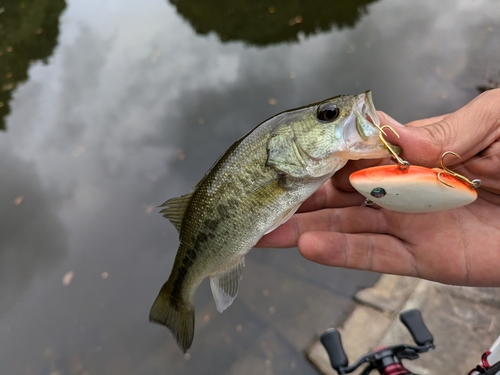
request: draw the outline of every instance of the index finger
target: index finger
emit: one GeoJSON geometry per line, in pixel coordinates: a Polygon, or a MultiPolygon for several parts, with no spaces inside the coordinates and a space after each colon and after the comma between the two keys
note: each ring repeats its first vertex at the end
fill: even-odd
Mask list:
{"type": "Polygon", "coordinates": [[[429,125],[440,121],[444,118],[450,114],[446,114],[412,121],[404,125],[400,123],[389,115],[382,111],[377,111],[381,125],[381,126],[386,125],[396,125],[396,130],[398,126],[405,126],[416,127],[429,125]]]}
{"type": "Polygon", "coordinates": [[[297,212],[307,212],[314,211],[326,208],[336,208],[352,206],[359,206],[363,203],[365,198],[358,193],[350,186],[351,191],[347,191],[340,189],[329,179],[310,197],[303,203],[297,212]]]}
{"type": "Polygon", "coordinates": [[[274,247],[283,248],[296,246],[299,238],[302,234],[311,231],[337,231],[347,233],[359,233],[363,232],[380,233],[386,233],[388,228],[383,211],[361,206],[359,207],[349,207],[337,209],[325,209],[317,211],[301,213],[296,214],[285,223],[270,233],[264,236],[255,247],[274,247]]]}

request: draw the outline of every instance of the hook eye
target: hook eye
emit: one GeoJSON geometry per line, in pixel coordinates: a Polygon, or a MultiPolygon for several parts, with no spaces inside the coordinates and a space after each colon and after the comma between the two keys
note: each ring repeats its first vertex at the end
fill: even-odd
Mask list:
{"type": "Polygon", "coordinates": [[[478,179],[470,180],[464,176],[457,173],[451,170],[444,165],[444,160],[447,155],[452,155],[456,157],[461,158],[457,153],[450,151],[446,151],[441,157],[440,165],[443,170],[438,173],[437,177],[439,181],[445,185],[453,188],[454,187],[447,183],[440,177],[443,173],[454,177],[461,181],[473,189],[478,189],[481,185],[481,180],[478,179]]]}

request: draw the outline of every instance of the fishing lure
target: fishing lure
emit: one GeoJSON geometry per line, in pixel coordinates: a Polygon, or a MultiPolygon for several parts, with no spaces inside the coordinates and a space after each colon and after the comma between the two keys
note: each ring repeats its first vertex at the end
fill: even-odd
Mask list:
{"type": "Polygon", "coordinates": [[[476,189],[480,186],[481,181],[476,179],[472,181],[461,175],[447,168],[444,163],[446,155],[460,156],[450,151],[444,153],[441,158],[441,168],[428,168],[420,166],[412,166],[398,156],[383,137],[385,127],[399,136],[392,128],[386,125],[380,128],[379,137],[399,164],[373,167],[357,171],[351,174],[349,178],[352,186],[367,199],[363,205],[370,205],[374,204],[390,210],[409,213],[424,213],[445,210],[464,206],[475,201],[477,197],[476,189]]]}

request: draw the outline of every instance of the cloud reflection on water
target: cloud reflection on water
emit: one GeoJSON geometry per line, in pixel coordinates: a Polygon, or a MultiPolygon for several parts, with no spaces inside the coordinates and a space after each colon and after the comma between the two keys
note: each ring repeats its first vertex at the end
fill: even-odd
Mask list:
{"type": "Polygon", "coordinates": [[[55,196],[44,189],[33,163],[19,158],[8,146],[0,148],[0,189],[1,193],[0,206],[1,218],[0,227],[0,317],[16,304],[23,290],[31,287],[36,274],[49,272],[54,264],[61,260],[67,253],[67,234],[64,227],[57,214],[60,204],[55,196]]]}

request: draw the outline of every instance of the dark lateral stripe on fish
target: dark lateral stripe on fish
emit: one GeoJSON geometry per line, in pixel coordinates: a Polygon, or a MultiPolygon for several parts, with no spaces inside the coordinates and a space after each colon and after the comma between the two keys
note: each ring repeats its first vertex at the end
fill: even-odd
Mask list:
{"type": "Polygon", "coordinates": [[[211,239],[215,238],[215,234],[210,233],[201,232],[196,235],[195,243],[192,249],[189,253],[189,255],[184,258],[173,283],[173,289],[171,294],[172,300],[172,305],[176,306],[178,302],[177,301],[181,300],[181,293],[182,289],[181,286],[189,268],[193,265],[198,255],[202,251],[202,247],[201,245],[211,239]]]}
{"type": "Polygon", "coordinates": [[[182,286],[183,282],[188,270],[192,265],[196,259],[196,252],[192,252],[193,256],[185,257],[182,261],[182,263],[178,270],[175,278],[173,282],[172,291],[170,294],[170,301],[171,305],[178,309],[179,303],[182,299],[182,286]]]}

